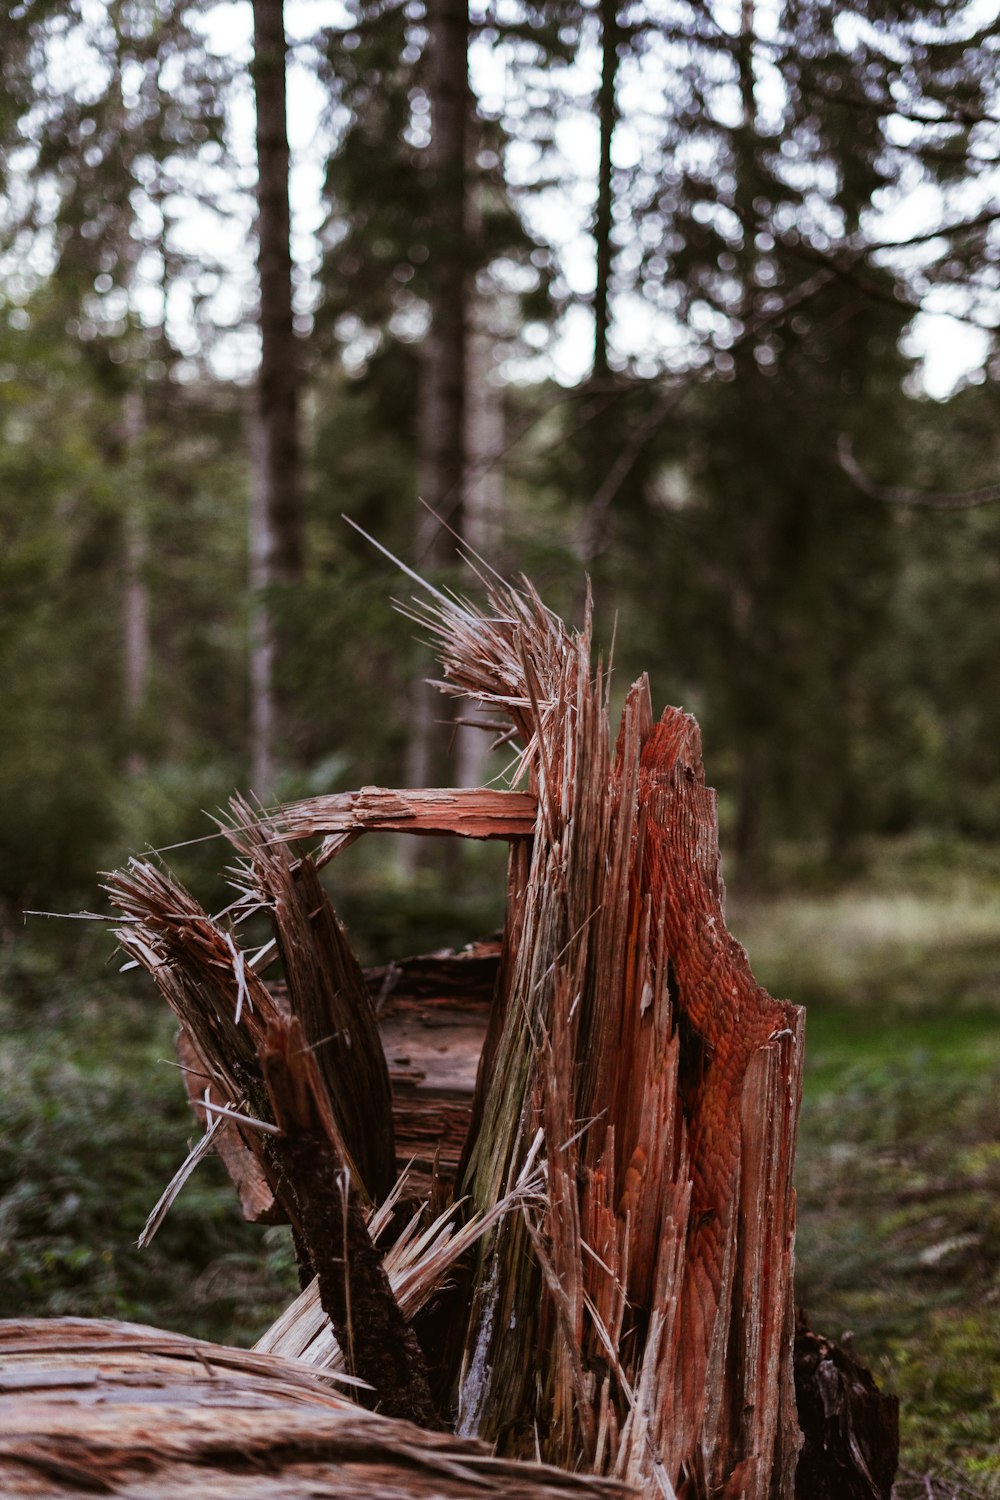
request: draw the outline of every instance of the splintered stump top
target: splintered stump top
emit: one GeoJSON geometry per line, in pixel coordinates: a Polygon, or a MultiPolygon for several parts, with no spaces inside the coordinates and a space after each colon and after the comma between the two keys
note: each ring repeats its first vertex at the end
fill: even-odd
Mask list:
{"type": "MultiPolygon", "coordinates": [[[[435,593],[419,617],[440,648],[446,691],[482,702],[522,745],[511,791],[374,789],[293,804],[263,817],[236,801],[228,834],[240,855],[242,902],[216,921],[154,867],[136,862],[110,882],[126,950],[147,967],[183,1025],[206,1125],[231,1111],[218,1130],[250,1216],[288,1219],[309,1285],[263,1345],[326,1369],[348,1368],[368,1381],[382,1410],[487,1439],[503,1455],[624,1481],[642,1494],[698,1500],[789,1500],[799,1443],[792,1377],[793,1159],[801,1080],[802,1012],[762,991],[725,924],[714,795],[705,785],[696,722],[674,708],[655,720],[645,677],[631,687],[613,746],[606,679],[591,661],[590,624],[572,634],[533,593],[494,585],[485,611],[435,593]],[[457,1071],[428,1087],[396,974],[366,982],[316,872],[362,833],[404,829],[509,840],[507,911],[472,1100],[457,1071]],[[420,1216],[404,1229],[385,1196],[415,1140],[420,1172],[404,1192],[420,1216]],[[270,914],[274,943],[250,955],[237,942],[240,907],[270,914]],[[262,979],[271,959],[280,960],[281,986],[262,979]],[[438,1105],[441,1151],[432,1146],[438,1105]]],[[[471,1035],[459,1016],[455,1057],[471,1035]]]]}

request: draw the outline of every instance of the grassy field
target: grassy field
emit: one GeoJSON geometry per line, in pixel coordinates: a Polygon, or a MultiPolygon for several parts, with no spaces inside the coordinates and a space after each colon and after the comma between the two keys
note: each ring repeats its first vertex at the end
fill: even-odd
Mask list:
{"type": "Polygon", "coordinates": [[[1000,1497],[1000,880],[989,862],[956,856],[935,868],[913,851],[894,851],[865,882],[839,891],[734,903],[729,916],[762,984],[807,1006],[806,1074],[797,1166],[799,1209],[797,1295],[816,1329],[850,1344],[883,1386],[900,1394],[904,1476],[900,1493],[952,1497],[1000,1497]]]}
{"type": "MultiPolygon", "coordinates": [[[[855,1352],[901,1398],[905,1472],[899,1494],[998,1500],[1000,1487],[1000,869],[980,853],[911,849],[881,851],[868,877],[836,890],[809,889],[731,904],[730,921],[767,988],[807,1006],[807,1074],[799,1147],[798,1297],[818,1332],[853,1341],[855,1352]]],[[[130,1318],[237,1342],[250,1342],[289,1296],[294,1279],[286,1233],[243,1225],[217,1163],[200,1166],[148,1251],[134,1245],[152,1203],[185,1154],[193,1128],[173,1067],[170,1022],[142,982],[107,965],[108,939],[92,927],[62,924],[3,946],[0,985],[0,1315],[63,1313],[130,1318]]],[[[368,948],[406,947],[370,892],[352,916],[372,926],[368,948]]],[[[401,904],[406,938],[419,925],[420,901],[401,904]]]]}

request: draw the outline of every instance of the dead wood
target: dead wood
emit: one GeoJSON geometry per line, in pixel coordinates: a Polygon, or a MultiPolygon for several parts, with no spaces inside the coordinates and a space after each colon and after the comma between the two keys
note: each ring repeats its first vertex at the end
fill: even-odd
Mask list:
{"type": "Polygon", "coordinates": [[[274,914],[286,970],[287,990],[282,996],[267,990],[227,933],[167,878],[141,864],[110,880],[108,890],[130,921],[118,932],[124,947],[148,967],[188,1033],[211,1081],[203,1109],[219,1106],[240,1112],[239,1131],[256,1160],[258,1172],[296,1232],[318,1282],[322,1304],[346,1356],[389,1414],[436,1426],[422,1355],[370,1241],[361,1207],[365,1181],[353,1158],[356,1151],[374,1182],[376,1169],[393,1181],[392,1130],[388,1078],[366,987],[307,862],[293,866],[285,850],[262,846],[242,823],[237,839],[249,858],[253,900],[267,901],[274,914]],[[355,1050],[350,1081],[322,1071],[316,1053],[330,1037],[315,1034],[340,1021],[355,1050]],[[365,1130],[365,1104],[382,1108],[382,1117],[365,1130]],[[238,1038],[223,1059],[218,1038],[238,1038]],[[362,1058],[361,1048],[377,1049],[377,1057],[362,1058]],[[358,1084],[372,1089],[366,1100],[358,1084]]]}
{"type": "Polygon", "coordinates": [[[287,1002],[302,1027],[305,1046],[311,1050],[323,1083],[322,1097],[336,1120],[337,1131],[360,1188],[370,1202],[381,1202],[392,1188],[396,1175],[390,1084],[371,999],[361,968],[309,859],[294,860],[286,847],[272,841],[245,803],[236,798],[228,837],[246,861],[242,871],[247,902],[270,912],[282,966],[287,1002]]]}
{"type": "Polygon", "coordinates": [[[261,1054],[263,1076],[282,1138],[273,1149],[294,1197],[288,1213],[310,1255],[323,1309],[329,1318],[350,1372],[368,1382],[386,1415],[407,1419],[427,1428],[440,1426],[433,1408],[422,1352],[391,1288],[383,1263],[369,1236],[357,1183],[340,1150],[340,1138],[322,1090],[314,1055],[306,1049],[298,1017],[274,1019],[261,1054]]]}
{"type": "Polygon", "coordinates": [[[418,789],[398,790],[366,786],[359,791],[314,798],[287,804],[269,821],[269,836],[274,840],[292,841],[321,834],[326,836],[315,858],[318,865],[325,863],[362,832],[391,831],[428,835],[456,835],[477,839],[509,839],[532,836],[535,823],[535,801],[529,794],[485,789],[418,789]]]}
{"type": "Polygon", "coordinates": [[[713,792],[706,786],[696,721],[672,707],[656,721],[645,677],[631,687],[613,745],[606,676],[591,660],[590,622],[571,633],[531,590],[490,584],[486,610],[437,593],[414,614],[439,647],[447,692],[481,701],[521,742],[512,792],[376,789],[294,804],[257,819],[239,802],[228,834],[245,861],[235,876],[243,894],[225,922],[213,921],[159,873],[135,864],[108,887],[126,917],[121,941],[150,971],[179,1017],[219,1103],[244,1114],[232,1127],[256,1162],[244,1187],[256,1212],[270,1193],[295,1227],[318,1277],[261,1343],[324,1368],[347,1364],[366,1376],[385,1405],[433,1423],[426,1377],[407,1319],[429,1308],[420,1330],[459,1434],[485,1437],[502,1455],[610,1477],[667,1500],[792,1500],[800,1442],[793,1376],[794,1149],[801,1087],[803,1012],[763,991],[726,926],[713,792]],[[363,832],[400,829],[509,839],[507,914],[499,952],[390,965],[364,981],[315,871],[363,832]],[[284,981],[263,985],[264,952],[243,953],[231,924],[258,908],[269,913],[284,981]],[[419,1211],[402,1233],[387,1196],[394,1169],[416,1155],[407,1192],[419,1211]],[[319,840],[311,855],[287,846],[306,837],[319,840]],[[359,1307],[370,1335],[359,1345],[359,1307]]]}
{"type": "Polygon", "coordinates": [[[625,1500],[622,1488],[533,1465],[514,1464],[494,1458],[485,1447],[365,1411],[300,1363],[128,1324],[75,1319],[0,1322],[0,1493],[6,1496],[67,1500],[90,1493],[140,1500],[300,1500],[305,1495],[328,1500],[462,1500],[500,1494],[512,1500],[625,1500]]]}
{"type": "Polygon", "coordinates": [[[398,1171],[407,1170],[407,1195],[429,1201],[437,1186],[439,1196],[455,1197],[458,1166],[469,1133],[477,1072],[498,975],[500,943],[478,943],[461,953],[435,953],[365,972],[379,1015],[379,1023],[391,1081],[398,1171]]]}
{"type": "MultiPolygon", "coordinates": [[[[287,1222],[255,1155],[245,1144],[235,1121],[215,1116],[217,1127],[211,1147],[220,1158],[237,1192],[243,1217],[249,1222],[269,1224],[287,1222]]],[[[206,1088],[211,1088],[212,1077],[187,1032],[181,1027],[176,1037],[176,1050],[189,1103],[198,1122],[207,1130],[214,1118],[205,1106],[204,1095],[206,1088]]]]}
{"type": "Polygon", "coordinates": [[[815,1334],[801,1318],[795,1334],[794,1369],[798,1415],[804,1438],[796,1475],[795,1500],[890,1500],[899,1459],[899,1399],[880,1393],[869,1371],[858,1364],[845,1349],[815,1334]]]}

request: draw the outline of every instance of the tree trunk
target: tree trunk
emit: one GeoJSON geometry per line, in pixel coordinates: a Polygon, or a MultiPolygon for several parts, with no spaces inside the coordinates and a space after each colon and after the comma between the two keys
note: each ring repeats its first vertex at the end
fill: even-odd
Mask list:
{"type": "Polygon", "coordinates": [[[123,686],[126,747],[125,768],[129,776],[139,775],[147,768],[143,738],[150,676],[150,604],[146,572],[148,561],[148,526],[140,449],[145,427],[145,414],[141,389],[128,390],[123,403],[122,430],[125,483],[123,527],[124,532],[123,629],[123,686]]]}
{"type": "Polygon", "coordinates": [[[286,41],[281,0],[254,0],[254,49],[253,76],[257,114],[258,214],[257,220],[261,347],[253,452],[255,479],[251,511],[251,545],[254,612],[251,630],[252,751],[254,790],[263,797],[271,791],[276,765],[277,710],[276,675],[278,652],[273,608],[268,597],[277,585],[294,583],[302,573],[303,533],[298,419],[299,367],[292,317],[289,187],[289,155],[286,118],[286,41]]]}
{"type": "MultiPolygon", "coordinates": [[[[466,466],[462,536],[471,550],[499,569],[504,529],[504,482],[503,457],[505,429],[503,393],[494,380],[497,337],[490,324],[497,302],[478,297],[471,300],[467,321],[466,354],[465,442],[466,466]]],[[[459,724],[455,733],[455,760],[458,786],[469,787],[482,785],[487,778],[490,736],[469,724],[459,724]]],[[[466,228],[470,249],[479,250],[482,234],[481,198],[474,189],[467,196],[466,228]]],[[[474,180],[476,132],[473,128],[468,151],[469,168],[474,180]]],[[[477,702],[468,717],[489,720],[489,713],[477,702]]]]}
{"type": "MultiPolygon", "coordinates": [[[[419,477],[421,505],[416,524],[417,565],[433,574],[453,553],[465,525],[468,244],[466,156],[471,97],[468,81],[468,13],[466,0],[430,0],[427,9],[428,45],[428,88],[431,110],[430,182],[431,222],[429,273],[430,326],[422,350],[419,414],[419,477]]],[[[406,778],[413,787],[444,778],[452,734],[450,716],[436,703],[422,677],[414,684],[406,778]]]]}
{"type": "Polygon", "coordinates": [[[430,326],[423,348],[420,413],[420,481],[423,499],[441,520],[425,513],[418,524],[418,544],[421,560],[436,563],[451,550],[451,541],[439,523],[445,522],[461,535],[464,519],[467,260],[467,199],[466,144],[471,101],[467,67],[468,15],[465,0],[430,0],[428,7],[428,86],[431,110],[430,168],[433,222],[429,264],[430,326]]]}
{"type": "MultiPolygon", "coordinates": [[[[462,1240],[441,1241],[414,1303],[412,1273],[392,1269],[378,1296],[408,1316],[427,1309],[422,1347],[435,1355],[434,1389],[457,1401],[459,1433],[483,1437],[505,1454],[616,1477],[645,1494],[791,1500],[798,1442],[792,1376],[793,1159],[802,1064],[802,1013],[757,986],[741,947],[726,934],[713,794],[704,784],[697,725],[677,709],[655,722],[645,678],[629,690],[616,742],[612,740],[606,686],[593,669],[589,628],[573,636],[533,596],[494,587],[482,613],[439,597],[424,615],[456,692],[490,698],[526,748],[529,792],[365,790],[296,803],[258,824],[237,804],[230,838],[254,874],[246,899],[271,913],[288,989],[280,1003],[262,985],[259,959],[236,958],[232,938],[154,867],[135,865],[108,887],[128,919],[120,934],[124,949],[149,967],[211,1073],[214,1104],[249,1111],[261,1132],[240,1128],[264,1178],[303,1240],[318,1279],[283,1320],[284,1335],[297,1340],[320,1304],[334,1332],[318,1344],[317,1361],[343,1358],[347,1319],[329,1249],[338,1211],[323,1188],[331,1168],[352,1163],[351,1182],[376,1180],[363,1149],[379,1140],[383,1194],[394,1111],[421,1166],[428,1209],[459,1199],[484,1227],[475,1254],[458,1263],[462,1240]],[[391,970],[370,1002],[332,978],[328,938],[336,925],[319,892],[314,868],[361,834],[404,829],[510,841],[507,918],[474,1096],[467,1097],[476,1016],[434,994],[451,977],[440,965],[406,976],[410,999],[391,970]],[[306,1046],[285,1045],[279,1091],[269,1059],[288,1009],[300,1021],[306,1046]],[[316,1067],[311,1047],[350,1034],[351,1066],[316,1067]],[[433,1160],[424,1143],[437,1106],[445,1149],[433,1160]],[[309,1150],[292,1151],[293,1116],[300,1116],[309,1150]],[[309,836],[322,838],[312,859],[289,852],[309,836]],[[367,1018],[382,1014],[383,1043],[367,1018]]],[[[374,1295],[362,1255],[357,1295],[374,1295]]]]}
{"type": "Polygon", "coordinates": [[[251,789],[264,800],[273,789],[277,768],[276,644],[271,589],[274,581],[273,564],[273,534],[268,511],[268,486],[264,455],[263,426],[254,414],[250,426],[251,477],[248,513],[248,553],[250,587],[249,654],[251,789]]]}
{"type": "Polygon", "coordinates": [[[610,282],[612,261],[613,189],[612,145],[617,116],[617,84],[619,31],[616,0],[600,0],[602,68],[597,100],[600,135],[598,186],[594,226],[596,272],[594,302],[594,351],[592,377],[596,383],[606,380],[609,373],[608,351],[610,282]]]}
{"type": "Polygon", "coordinates": [[[611,269],[613,257],[614,189],[612,151],[614,132],[618,117],[617,90],[620,32],[616,0],[600,0],[599,11],[601,34],[601,77],[596,99],[600,137],[597,193],[593,230],[595,254],[594,337],[589,414],[581,437],[583,506],[578,548],[580,557],[590,574],[607,545],[607,505],[601,494],[614,462],[616,435],[612,429],[609,350],[611,269]]]}

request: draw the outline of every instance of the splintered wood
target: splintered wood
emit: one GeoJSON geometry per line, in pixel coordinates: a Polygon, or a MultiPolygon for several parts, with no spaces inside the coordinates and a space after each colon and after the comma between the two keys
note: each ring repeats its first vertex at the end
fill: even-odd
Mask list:
{"type": "Polygon", "coordinates": [[[228,835],[240,856],[241,899],[224,920],[211,919],[158,870],[136,863],[110,881],[125,949],[149,968],[186,1034],[193,1100],[235,1111],[219,1136],[250,1217],[288,1217],[310,1286],[264,1343],[301,1361],[362,1374],[382,1409],[487,1440],[500,1455],[611,1478],[645,1496],[791,1498],[799,1440],[792,1381],[794,1196],[791,1183],[801,1078],[802,1012],[762,991],[725,923],[714,795],[705,785],[696,722],[672,707],[655,721],[645,677],[631,687],[612,747],[606,677],[591,659],[590,621],[572,634],[532,591],[490,583],[486,609],[432,592],[413,614],[439,647],[446,693],[478,700],[521,741],[512,791],[377,790],[294,804],[260,818],[237,802],[228,835]],[[510,841],[506,923],[498,955],[482,949],[463,995],[461,960],[428,960],[423,995],[412,968],[363,977],[315,871],[364,832],[407,829],[510,841]],[[275,941],[251,955],[235,942],[239,917],[258,909],[270,915],[275,941]],[[421,1158],[397,1205],[380,1214],[397,1169],[414,1154],[421,1158]],[[420,1038],[432,1012],[445,1038],[433,1066],[420,1038]],[[264,984],[263,971],[277,957],[281,983],[264,984]],[[481,984],[496,969],[489,1003],[481,984]],[[468,1086],[483,1037],[474,1091],[468,1086]]]}
{"type": "Polygon", "coordinates": [[[218,1345],[136,1325],[69,1318],[0,1322],[0,1494],[22,1500],[99,1494],[129,1500],[370,1500],[376,1495],[413,1500],[489,1500],[621,1500],[623,1489],[556,1470],[497,1459],[484,1446],[366,1412],[296,1361],[218,1345]]]}

